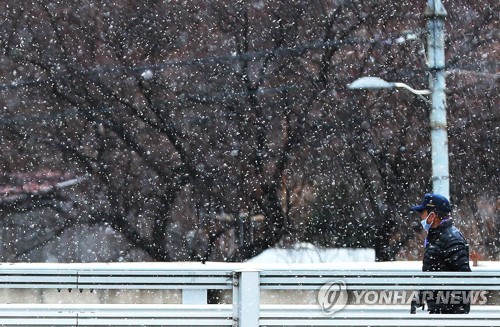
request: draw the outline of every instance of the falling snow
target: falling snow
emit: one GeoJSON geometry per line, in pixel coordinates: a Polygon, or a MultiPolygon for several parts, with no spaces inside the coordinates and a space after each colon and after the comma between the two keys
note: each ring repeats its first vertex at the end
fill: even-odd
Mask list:
{"type": "MultiPolygon", "coordinates": [[[[0,65],[1,150],[0,189],[1,261],[87,262],[99,261],[244,261],[270,248],[291,248],[306,241],[320,248],[373,249],[377,260],[420,260],[424,235],[418,228],[418,219],[406,210],[432,188],[429,110],[427,102],[403,90],[350,91],[345,86],[360,76],[376,76],[420,89],[429,88],[423,3],[411,1],[157,1],[8,1],[1,2],[0,65]]],[[[498,100],[498,27],[495,20],[495,1],[484,0],[472,2],[446,0],[448,16],[446,21],[447,101],[451,195],[454,219],[471,244],[471,254],[485,260],[498,259],[500,254],[500,144],[498,100]]]]}

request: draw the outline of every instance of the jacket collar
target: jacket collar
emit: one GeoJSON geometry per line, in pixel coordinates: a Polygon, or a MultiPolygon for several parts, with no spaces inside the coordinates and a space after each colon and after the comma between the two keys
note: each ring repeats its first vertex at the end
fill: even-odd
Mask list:
{"type": "Polygon", "coordinates": [[[446,229],[453,225],[453,221],[451,218],[447,218],[443,220],[438,227],[431,229],[430,228],[429,235],[439,234],[446,229]]]}

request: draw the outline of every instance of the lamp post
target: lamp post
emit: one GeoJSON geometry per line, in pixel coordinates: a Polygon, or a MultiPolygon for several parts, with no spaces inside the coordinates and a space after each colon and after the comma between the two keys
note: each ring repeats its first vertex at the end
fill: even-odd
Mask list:
{"type": "Polygon", "coordinates": [[[445,76],[446,76],[445,67],[444,42],[445,36],[444,23],[447,13],[440,0],[428,0],[428,4],[424,13],[427,20],[427,47],[429,78],[429,85],[431,100],[431,106],[430,123],[431,129],[433,184],[433,192],[443,195],[449,199],[449,168],[448,145],[446,114],[445,76]]]}
{"type": "Polygon", "coordinates": [[[431,135],[432,171],[433,192],[437,193],[449,198],[450,187],[449,186],[449,168],[448,145],[447,126],[446,119],[445,68],[444,45],[445,34],[444,27],[444,21],[447,14],[440,0],[429,0],[424,13],[427,20],[427,54],[428,60],[427,67],[429,71],[429,90],[416,90],[403,83],[395,82],[389,82],[377,77],[362,77],[356,80],[347,86],[350,89],[382,89],[403,88],[424,99],[431,107],[430,119],[431,135]],[[429,98],[423,96],[429,94],[429,98]]]}

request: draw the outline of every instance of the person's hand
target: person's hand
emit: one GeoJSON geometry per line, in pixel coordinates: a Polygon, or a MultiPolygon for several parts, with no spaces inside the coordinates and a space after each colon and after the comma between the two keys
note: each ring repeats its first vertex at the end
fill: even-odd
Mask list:
{"type": "Polygon", "coordinates": [[[411,302],[411,306],[410,311],[411,314],[416,314],[416,309],[420,307],[422,307],[422,311],[423,310],[425,309],[425,305],[422,298],[421,294],[420,293],[414,297],[411,302]]]}

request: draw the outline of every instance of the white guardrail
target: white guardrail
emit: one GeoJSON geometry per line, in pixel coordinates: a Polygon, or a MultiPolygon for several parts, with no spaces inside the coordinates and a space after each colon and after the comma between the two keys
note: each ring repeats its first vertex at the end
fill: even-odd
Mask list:
{"type": "Polygon", "coordinates": [[[48,263],[32,264],[26,263],[0,264],[0,293],[5,292],[0,309],[0,326],[240,326],[244,327],[267,326],[427,326],[431,324],[442,326],[500,326],[500,307],[498,301],[500,286],[500,264],[496,262],[482,262],[469,273],[422,273],[418,262],[386,262],[376,263],[283,264],[279,265],[215,263],[124,263],[54,264],[48,263]],[[469,315],[430,315],[420,310],[415,314],[409,314],[408,295],[417,290],[451,290],[486,292],[480,294],[483,304],[473,304],[469,315]],[[153,292],[170,290],[180,292],[180,303],[166,303],[156,300],[152,303],[115,303],[106,303],[107,296],[102,296],[98,303],[88,303],[78,298],[78,294],[103,291],[123,292],[129,290],[145,290],[153,292]],[[335,312],[326,312],[317,302],[318,292],[323,285],[339,281],[344,285],[350,299],[346,306],[335,312]],[[207,298],[209,290],[217,290],[228,295],[229,302],[218,304],[208,304],[207,298]],[[30,291],[20,300],[8,296],[15,291],[30,291]],[[391,292],[396,295],[391,303],[380,302],[375,299],[391,300],[385,292],[391,292]],[[351,303],[352,298],[360,299],[363,294],[364,303],[351,303]],[[73,294],[76,299],[68,301],[68,294],[73,294]],[[271,294],[272,301],[263,298],[271,294]],[[304,300],[308,295],[312,299],[304,300]]]}

